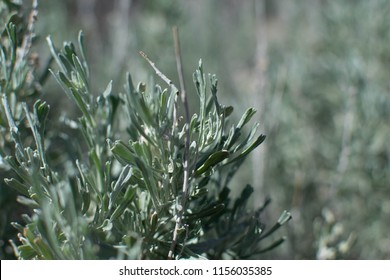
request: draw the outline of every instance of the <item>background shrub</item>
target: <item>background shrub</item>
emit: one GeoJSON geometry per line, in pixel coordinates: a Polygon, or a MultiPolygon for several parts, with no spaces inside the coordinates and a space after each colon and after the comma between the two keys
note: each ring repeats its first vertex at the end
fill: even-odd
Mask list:
{"type": "Polygon", "coordinates": [[[11,241],[16,256],[21,259],[176,259],[184,258],[238,259],[255,257],[280,245],[285,239],[268,240],[270,236],[292,217],[285,210],[275,224],[267,230],[261,215],[270,200],[265,200],[263,205],[252,210],[246,205],[254,189],[248,184],[237,198],[230,196],[231,180],[248,155],[265,140],[264,134],[257,135],[257,123],[246,134],[244,130],[256,111],[250,107],[236,124],[228,122],[234,108],[219,103],[216,76],[204,74],[201,60],[193,76],[199,107],[196,113],[191,114],[184,83],[177,28],[174,33],[180,90],[168,79],[142,51],[141,54],[168,88],[164,88],[154,82],[133,84],[132,76],[127,73],[124,91],[114,92],[111,80],[101,93],[94,94],[91,84],[90,69],[87,62],[84,34],[80,31],[77,45],[67,41],[59,51],[50,36],[46,37],[49,50],[58,70],[48,69],[61,87],[63,92],[77,109],[69,114],[64,110],[58,119],[49,119],[50,104],[40,98],[43,79],[35,79],[36,64],[31,63],[31,46],[35,37],[34,28],[37,12],[37,1],[33,1],[33,6],[24,23],[25,6],[5,2],[4,9],[10,13],[3,32],[2,55],[2,115],[4,148],[2,152],[3,167],[12,170],[3,181],[18,192],[17,201],[31,209],[29,213],[21,215],[23,222],[11,222],[18,231],[18,241],[11,241]],[[12,8],[21,19],[18,23],[13,20],[12,8]],[[28,91],[30,104],[22,99],[28,91]]]}

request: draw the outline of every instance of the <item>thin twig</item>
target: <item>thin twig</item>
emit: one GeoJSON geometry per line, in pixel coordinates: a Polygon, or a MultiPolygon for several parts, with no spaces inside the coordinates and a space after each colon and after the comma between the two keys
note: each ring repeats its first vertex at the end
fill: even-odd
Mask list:
{"type": "Polygon", "coordinates": [[[12,139],[15,144],[15,149],[16,149],[15,153],[17,153],[24,158],[27,158],[27,155],[21,143],[19,130],[13,118],[13,117],[8,100],[6,93],[2,93],[2,102],[10,130],[12,139]]]}
{"type": "Polygon", "coordinates": [[[177,98],[176,98],[179,93],[179,91],[172,81],[161,72],[157,67],[154,62],[150,60],[146,54],[142,51],[139,51],[140,55],[146,60],[155,71],[158,76],[168,85],[170,86],[172,91],[176,94],[175,99],[173,114],[173,123],[171,131],[171,138],[173,139],[176,128],[178,124],[177,117],[177,98]]]}
{"type": "Polygon", "coordinates": [[[175,54],[180,85],[181,98],[184,106],[185,114],[185,147],[183,163],[183,184],[181,202],[179,206],[177,215],[175,228],[173,234],[173,238],[170,250],[168,254],[168,259],[174,259],[174,252],[177,244],[178,238],[178,233],[182,226],[182,222],[183,216],[185,212],[189,191],[189,181],[190,173],[189,158],[190,136],[189,125],[190,121],[190,117],[189,106],[187,97],[185,89],[184,77],[182,64],[180,44],[178,30],[176,26],[173,29],[173,34],[175,45],[175,54]]]}
{"type": "Polygon", "coordinates": [[[18,51],[18,55],[16,64],[19,64],[26,60],[26,58],[31,48],[32,42],[34,35],[34,26],[37,19],[38,13],[38,0],[33,0],[32,7],[32,9],[30,13],[27,28],[27,32],[23,39],[21,48],[18,51]]]}
{"type": "Polygon", "coordinates": [[[182,65],[181,52],[179,36],[177,25],[173,27],[173,32],[175,47],[175,53],[177,68],[180,86],[181,96],[182,101],[184,106],[186,117],[186,122],[189,123],[190,119],[190,117],[189,106],[185,88],[184,73],[182,65]]]}
{"type": "Polygon", "coordinates": [[[142,51],[139,51],[140,55],[148,62],[155,71],[158,76],[167,84],[177,93],[180,91],[177,88],[170,79],[163,74],[156,66],[155,63],[150,60],[146,54],[142,51]]]}

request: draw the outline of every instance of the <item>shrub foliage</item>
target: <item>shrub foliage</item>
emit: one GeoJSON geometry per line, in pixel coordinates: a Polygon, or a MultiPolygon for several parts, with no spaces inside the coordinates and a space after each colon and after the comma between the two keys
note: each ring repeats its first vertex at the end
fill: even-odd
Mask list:
{"type": "Polygon", "coordinates": [[[261,214],[270,201],[266,199],[261,207],[252,210],[247,203],[254,189],[249,185],[244,186],[238,198],[231,196],[232,178],[250,153],[264,141],[265,136],[257,132],[258,123],[247,129],[255,112],[253,108],[247,109],[237,124],[228,122],[234,107],[222,105],[219,101],[217,88],[218,80],[214,75],[205,75],[201,60],[192,77],[199,102],[197,111],[190,117],[183,87],[179,90],[154,64],[146,55],[142,54],[165,84],[165,87],[153,82],[133,84],[132,76],[127,74],[123,92],[114,92],[111,80],[105,89],[97,94],[92,91],[83,33],[79,32],[78,43],[65,42],[59,50],[50,37],[46,38],[54,64],[50,71],[67,96],[79,109],[79,119],[66,116],[57,120],[50,119],[50,105],[43,100],[40,93],[46,71],[38,78],[30,49],[34,38],[33,27],[37,12],[36,2],[24,20],[18,20],[23,8],[9,1],[2,1],[2,17],[6,18],[1,35],[1,69],[0,146],[2,165],[6,176],[5,183],[19,192],[18,202],[30,208],[23,216],[23,222],[14,222],[13,226],[19,231],[19,242],[13,242],[14,251],[20,259],[175,259],[185,258],[232,259],[252,258],[279,245],[284,239],[269,238],[277,229],[292,217],[285,211],[273,226],[267,230],[261,214]]]}

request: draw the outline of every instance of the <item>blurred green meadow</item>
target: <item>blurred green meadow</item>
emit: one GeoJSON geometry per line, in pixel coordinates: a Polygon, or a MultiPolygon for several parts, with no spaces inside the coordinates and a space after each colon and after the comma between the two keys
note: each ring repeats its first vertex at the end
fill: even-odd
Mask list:
{"type": "MultiPolygon", "coordinates": [[[[118,82],[112,85],[114,90],[121,91],[126,71],[130,71],[136,80],[158,79],[138,51],[144,51],[168,77],[178,83],[171,26],[179,26],[184,68],[191,106],[191,95],[195,96],[195,89],[192,85],[192,74],[201,58],[208,72],[216,74],[219,80],[219,95],[222,103],[234,104],[237,118],[248,106],[257,109],[256,120],[260,122],[260,131],[268,137],[241,170],[237,179],[237,193],[249,182],[256,188],[253,206],[260,206],[268,196],[273,200],[266,213],[275,221],[285,208],[292,212],[293,220],[281,230],[287,239],[283,245],[261,257],[271,259],[390,259],[390,253],[390,37],[390,2],[385,0],[357,1],[295,0],[290,1],[272,0],[210,0],[171,0],[59,1],[41,0],[36,30],[38,37],[35,49],[43,66],[51,56],[45,39],[49,34],[57,45],[64,40],[74,40],[80,28],[84,31],[89,51],[87,55],[93,72],[91,84],[96,92],[102,91],[111,79],[118,82]]],[[[43,88],[44,98],[53,108],[61,107],[77,114],[51,76],[43,88]]],[[[12,231],[7,226],[9,218],[1,217],[1,258],[13,258],[8,242],[12,231]]],[[[1,209],[10,209],[10,201],[2,198],[14,197],[1,181],[1,209]]],[[[55,118],[56,110],[52,109],[51,117],[55,118]]]]}

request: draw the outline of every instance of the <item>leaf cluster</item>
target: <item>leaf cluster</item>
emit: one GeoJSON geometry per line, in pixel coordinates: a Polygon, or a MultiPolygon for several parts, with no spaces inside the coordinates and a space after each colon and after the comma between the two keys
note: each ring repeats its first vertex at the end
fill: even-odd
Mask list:
{"type": "MultiPolygon", "coordinates": [[[[51,38],[47,38],[50,51],[59,70],[50,70],[65,93],[80,110],[80,118],[71,124],[82,134],[82,139],[70,139],[78,151],[77,160],[68,163],[73,171],[55,170],[47,148],[45,129],[50,107],[44,100],[36,100],[31,111],[26,103],[20,103],[21,112],[16,117],[8,93],[16,90],[3,90],[14,78],[6,74],[6,84],[2,88],[2,109],[14,147],[14,155],[3,156],[16,175],[4,181],[20,193],[19,201],[32,209],[32,215],[24,215],[25,224],[17,223],[12,224],[20,231],[19,238],[21,245],[13,244],[20,259],[100,259],[117,258],[140,259],[166,259],[173,248],[173,258],[248,258],[273,248],[283,242],[284,238],[274,241],[262,242],[292,217],[288,212],[284,212],[274,226],[267,231],[261,215],[268,202],[252,212],[247,202],[254,189],[247,184],[238,198],[233,199],[230,193],[231,180],[247,156],[265,140],[265,136],[257,134],[258,124],[253,125],[249,133],[245,133],[246,127],[255,113],[255,109],[248,109],[237,124],[229,124],[229,117],[233,111],[233,107],[220,104],[217,93],[218,81],[214,75],[205,75],[201,61],[193,76],[193,80],[199,101],[199,111],[186,122],[180,114],[180,103],[176,86],[170,82],[166,89],[155,83],[133,85],[132,76],[128,74],[123,92],[114,92],[111,81],[101,94],[93,94],[90,87],[91,81],[84,43],[84,35],[80,31],[77,47],[71,42],[65,42],[61,50],[57,49],[51,38]],[[26,144],[20,132],[21,125],[28,128],[33,140],[26,144]],[[186,137],[191,145],[186,149],[186,137]],[[177,228],[179,215],[182,220],[177,228]]],[[[10,30],[9,37],[11,49],[17,47],[10,30]]],[[[13,64],[13,58],[3,56],[3,60],[13,64]]]]}

